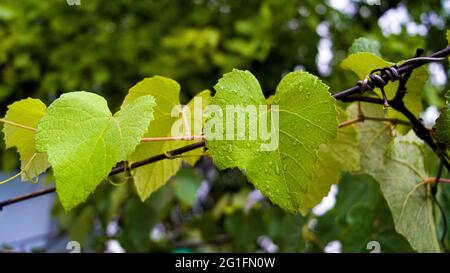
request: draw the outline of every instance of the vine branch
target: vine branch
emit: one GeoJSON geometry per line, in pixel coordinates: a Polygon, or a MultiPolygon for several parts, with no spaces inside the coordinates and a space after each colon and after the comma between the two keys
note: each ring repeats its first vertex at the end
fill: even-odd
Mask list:
{"type": "MultiPolygon", "coordinates": [[[[185,146],[160,154],[153,156],[143,160],[134,162],[127,166],[121,165],[117,167],[113,168],[109,174],[111,176],[121,173],[127,170],[134,169],[146,165],[159,161],[166,159],[170,159],[176,156],[205,146],[205,142],[201,141],[196,143],[185,146]]],[[[16,197],[0,202],[0,211],[6,206],[20,202],[37,197],[51,193],[56,192],[56,187],[50,188],[23,195],[16,197]]]]}

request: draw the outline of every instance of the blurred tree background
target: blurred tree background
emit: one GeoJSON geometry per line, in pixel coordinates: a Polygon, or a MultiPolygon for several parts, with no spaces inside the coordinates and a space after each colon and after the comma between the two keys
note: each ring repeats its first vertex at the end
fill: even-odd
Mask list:
{"type": "MultiPolygon", "coordinates": [[[[0,104],[2,113],[6,113],[6,106],[14,101],[28,97],[40,98],[48,104],[64,92],[83,90],[99,93],[109,99],[110,106],[115,112],[130,87],[147,76],[160,75],[175,79],[181,84],[184,103],[201,90],[210,89],[222,75],[233,68],[248,69],[258,78],[266,95],[272,94],[282,75],[301,68],[319,76],[335,92],[353,85],[356,80],[354,75],[339,68],[339,64],[356,38],[363,37],[373,40],[383,56],[393,62],[412,57],[418,47],[425,49],[427,54],[447,46],[445,32],[450,20],[450,0],[412,1],[385,1],[249,0],[245,1],[233,0],[139,0],[81,0],[81,5],[68,5],[65,0],[1,0],[0,5],[0,104]]],[[[335,204],[329,211],[319,206],[306,217],[285,213],[261,196],[238,170],[217,171],[208,159],[203,159],[194,169],[184,168],[165,186],[143,203],[138,199],[130,182],[114,188],[106,181],[87,202],[66,215],[58,204],[52,211],[61,231],[58,236],[68,234],[71,239],[81,241],[83,248],[93,251],[126,251],[137,252],[160,251],[261,251],[270,252],[309,251],[316,252],[340,250],[344,252],[366,252],[366,243],[372,240],[380,240],[383,251],[411,251],[407,241],[395,232],[390,213],[376,183],[368,176],[344,174],[337,190],[335,204]]],[[[429,65],[430,77],[423,93],[424,108],[430,105],[442,106],[443,92],[449,88],[447,70],[440,64],[429,65]]],[[[15,170],[18,161],[14,153],[3,148],[1,154],[1,166],[4,171],[15,170]]],[[[447,205],[450,214],[450,193],[447,205]]]]}

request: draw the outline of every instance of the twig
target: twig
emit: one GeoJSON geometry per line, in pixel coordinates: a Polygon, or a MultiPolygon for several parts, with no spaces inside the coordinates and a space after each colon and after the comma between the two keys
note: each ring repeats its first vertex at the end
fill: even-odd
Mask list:
{"type": "Polygon", "coordinates": [[[364,120],[359,117],[352,119],[342,122],[339,125],[338,123],[338,128],[342,128],[356,123],[361,122],[364,120]]]}
{"type": "MultiPolygon", "coordinates": [[[[130,163],[129,169],[133,169],[146,165],[159,161],[166,159],[170,159],[175,156],[194,150],[205,146],[205,141],[201,141],[196,143],[195,143],[175,149],[161,154],[156,155],[140,161],[135,162],[131,164],[130,163]]],[[[126,167],[122,166],[120,166],[115,168],[110,172],[109,176],[111,176],[120,173],[124,171],[126,167]]]]}
{"type": "Polygon", "coordinates": [[[4,201],[0,203],[0,211],[6,206],[23,201],[33,198],[37,197],[51,193],[55,192],[55,188],[53,187],[54,188],[50,188],[38,191],[23,195],[12,198],[4,201]]]}
{"type": "Polygon", "coordinates": [[[396,124],[400,124],[409,126],[413,125],[410,122],[399,119],[393,118],[383,118],[375,117],[362,116],[346,121],[343,122],[338,125],[338,128],[342,128],[349,125],[360,122],[364,122],[366,120],[376,121],[383,122],[388,122],[395,125],[396,124]]]}
{"type": "MultiPolygon", "coordinates": [[[[338,128],[342,128],[359,122],[364,122],[365,120],[369,120],[383,122],[388,122],[394,125],[397,124],[401,124],[409,126],[413,125],[411,123],[400,119],[392,118],[387,118],[373,117],[365,116],[362,110],[361,103],[361,101],[358,101],[358,110],[357,117],[343,122],[338,125],[338,128]]],[[[383,104],[386,108],[386,103],[383,98],[383,100],[377,100],[377,104],[383,104]]],[[[369,97],[361,97],[364,98],[371,98],[369,97]]]]}
{"type": "Polygon", "coordinates": [[[343,99],[338,99],[344,102],[353,102],[357,101],[362,102],[366,102],[370,103],[383,105],[384,104],[384,100],[382,99],[371,97],[356,95],[352,95],[352,96],[341,98],[343,99]]]}

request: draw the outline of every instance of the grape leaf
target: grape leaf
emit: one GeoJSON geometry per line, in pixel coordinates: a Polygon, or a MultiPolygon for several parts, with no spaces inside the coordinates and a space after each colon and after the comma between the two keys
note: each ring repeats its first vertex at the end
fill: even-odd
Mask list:
{"type": "Polygon", "coordinates": [[[188,169],[181,169],[176,175],[173,180],[172,187],[175,195],[181,202],[184,206],[191,207],[195,204],[197,192],[202,182],[202,176],[196,172],[192,167],[188,169]]]}
{"type": "MultiPolygon", "coordinates": [[[[421,252],[435,252],[440,250],[437,242],[431,208],[432,204],[431,197],[427,195],[424,187],[414,188],[416,184],[426,178],[423,153],[418,144],[419,142],[412,131],[404,136],[400,136],[388,123],[366,120],[362,123],[358,123],[357,127],[360,134],[361,172],[371,175],[378,183],[392,213],[396,230],[406,238],[414,250],[421,252]]],[[[378,105],[362,104],[363,115],[374,117],[384,117],[384,110],[378,105]]],[[[355,116],[357,104],[353,104],[348,110],[351,116],[355,116]]]]}
{"type": "MultiPolygon", "coordinates": [[[[341,66],[344,69],[353,71],[360,79],[364,79],[373,69],[383,68],[392,66],[392,64],[373,54],[368,52],[358,53],[352,54],[342,61],[341,66]]],[[[407,93],[404,98],[405,104],[414,115],[418,116],[422,110],[422,106],[420,98],[422,95],[422,89],[427,79],[428,75],[426,69],[421,66],[413,71],[406,86],[407,90],[407,93]]],[[[390,82],[385,87],[385,91],[388,99],[392,99],[394,97],[398,87],[398,82],[390,82]]],[[[405,116],[392,109],[388,109],[388,117],[406,120],[405,116]]],[[[398,129],[403,133],[407,133],[407,128],[402,125],[398,129]]],[[[381,91],[375,87],[374,92],[381,98],[381,91]]]]}
{"type": "Polygon", "coordinates": [[[441,252],[436,233],[436,228],[433,215],[433,201],[430,193],[424,185],[418,186],[418,184],[427,178],[424,167],[424,155],[422,150],[420,141],[412,131],[408,135],[396,137],[389,147],[385,156],[385,166],[383,171],[378,173],[375,178],[380,184],[381,190],[389,206],[393,216],[396,230],[406,238],[414,249],[419,252],[441,252]]]}
{"type": "MultiPolygon", "coordinates": [[[[129,93],[126,97],[122,106],[123,107],[141,96],[152,95],[155,99],[158,106],[155,111],[153,120],[144,136],[144,138],[174,136],[180,135],[172,135],[172,127],[182,124],[182,120],[176,115],[172,117],[172,111],[175,109],[181,110],[179,101],[180,87],[178,83],[171,79],[159,76],[155,76],[143,80],[130,89],[129,93]]],[[[172,158],[174,159],[159,161],[133,170],[134,181],[138,194],[142,201],[146,199],[155,191],[165,184],[180,169],[182,158],[172,158]]],[[[154,141],[141,143],[136,149],[131,158],[132,161],[137,161],[158,154],[184,146],[195,141],[154,141]]],[[[192,133],[201,134],[198,130],[199,122],[202,122],[202,118],[193,114],[190,116],[192,133]],[[196,132],[193,131],[197,128],[196,132]]],[[[210,98],[209,91],[203,91],[196,97],[201,99],[204,107],[210,98]]],[[[188,163],[193,164],[200,158],[195,156],[186,160],[188,163]]],[[[186,154],[192,155],[201,153],[200,149],[186,154]]],[[[187,107],[193,112],[193,99],[187,107]]]]}
{"type": "Polygon", "coordinates": [[[137,99],[112,116],[105,99],[96,94],[82,91],[64,94],[50,105],[38,125],[36,136],[36,146],[38,151],[46,152],[55,174],[58,195],[63,206],[66,211],[70,210],[86,199],[95,189],[101,181],[107,177],[112,168],[119,162],[128,159],[140,141],[149,124],[153,117],[153,108],[155,104],[153,97],[147,96],[137,99]]]}
{"type": "MultiPolygon", "coordinates": [[[[359,137],[354,125],[352,125],[337,129],[337,137],[324,144],[320,145],[316,161],[314,167],[313,174],[309,189],[306,193],[301,193],[301,198],[305,201],[300,205],[300,210],[303,215],[306,215],[310,209],[319,203],[328,193],[332,184],[336,184],[339,180],[340,176],[343,171],[355,171],[360,169],[359,137]]],[[[348,117],[344,110],[339,110],[339,120],[342,122],[348,120],[348,117]]]]}
{"type": "Polygon", "coordinates": [[[308,191],[314,164],[320,144],[324,143],[336,136],[337,115],[334,100],[328,92],[328,87],[312,75],[301,71],[290,73],[283,78],[277,88],[272,105],[268,107],[257,79],[248,71],[233,70],[231,73],[225,74],[215,87],[217,91],[210,104],[219,106],[223,114],[229,105],[254,106],[265,106],[265,112],[258,114],[263,117],[268,116],[270,121],[276,111],[279,115],[279,130],[272,130],[279,138],[278,148],[271,150],[261,150],[261,145],[266,142],[259,138],[251,141],[250,134],[259,128],[257,122],[245,122],[245,136],[239,135],[235,117],[229,118],[226,113],[221,134],[226,127],[235,128],[231,139],[213,139],[217,132],[208,131],[209,123],[220,116],[219,111],[209,118],[205,126],[206,143],[208,151],[216,165],[222,169],[227,168],[238,167],[246,173],[248,178],[264,195],[268,196],[270,200],[284,209],[293,212],[299,212],[303,202],[301,194],[308,191]]]}
{"type": "MultiPolygon", "coordinates": [[[[448,103],[448,99],[447,102],[446,107],[442,110],[440,115],[436,121],[434,128],[435,129],[434,134],[435,139],[440,143],[445,143],[443,144],[449,145],[450,143],[450,106],[448,103]]],[[[448,96],[449,92],[447,92],[448,96]]]]}
{"type": "MultiPolygon", "coordinates": [[[[19,127],[9,124],[5,124],[3,128],[4,137],[6,148],[16,147],[19,154],[20,154],[21,168],[22,172],[21,177],[23,181],[32,179],[45,172],[49,165],[46,153],[37,153],[35,145],[35,131],[19,127]]],[[[8,110],[4,119],[8,121],[23,125],[29,128],[35,128],[42,117],[46,108],[45,104],[38,99],[27,98],[16,102],[8,106],[8,110]]]]}
{"type": "Polygon", "coordinates": [[[350,48],[349,49],[349,53],[369,52],[381,57],[380,49],[380,45],[378,41],[369,39],[362,37],[355,39],[350,48]]]}
{"type": "MultiPolygon", "coordinates": [[[[267,105],[259,83],[255,77],[248,71],[244,71],[233,69],[233,71],[224,75],[214,87],[216,93],[211,100],[211,104],[219,106],[223,114],[226,110],[226,106],[229,105],[245,106],[249,105],[257,107],[267,105]]],[[[209,127],[213,119],[220,118],[220,113],[214,113],[214,118],[211,113],[208,111],[207,115],[209,115],[205,129],[206,145],[208,149],[208,153],[213,159],[216,166],[221,169],[231,168],[239,166],[243,169],[250,165],[253,155],[260,147],[261,143],[255,140],[251,141],[236,141],[235,134],[232,134],[233,140],[226,140],[227,135],[222,137],[225,139],[215,141],[211,140],[210,130],[214,129],[209,127]]],[[[257,125],[253,122],[245,123],[245,136],[239,136],[242,138],[249,139],[250,132],[257,131],[257,125]]],[[[237,133],[237,124],[232,123],[235,121],[234,117],[229,122],[237,133]]],[[[222,128],[213,128],[219,131],[218,135],[224,135],[221,130],[227,127],[222,125],[222,128]]],[[[225,120],[224,124],[229,123],[224,115],[225,120]]]]}

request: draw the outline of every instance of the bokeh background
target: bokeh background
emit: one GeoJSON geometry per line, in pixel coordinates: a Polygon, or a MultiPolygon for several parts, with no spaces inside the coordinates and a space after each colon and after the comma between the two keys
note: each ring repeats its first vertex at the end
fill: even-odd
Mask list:
{"type": "MultiPolygon", "coordinates": [[[[363,37],[377,41],[384,59],[396,62],[413,56],[417,48],[423,48],[427,54],[446,47],[445,32],[450,20],[450,0],[413,1],[341,0],[318,1],[314,0],[156,0],[79,0],[65,0],[1,0],[0,5],[0,105],[2,116],[8,104],[26,97],[41,98],[47,105],[64,92],[83,90],[99,93],[107,98],[114,113],[130,87],[147,76],[160,75],[176,79],[182,86],[182,101],[186,102],[199,91],[212,88],[222,74],[234,68],[250,70],[259,80],[266,95],[271,95],[283,74],[301,68],[319,76],[335,92],[353,85],[357,79],[353,74],[340,69],[339,64],[356,38],[363,37]]],[[[206,157],[194,169],[184,168],[165,186],[143,203],[139,201],[130,182],[116,187],[105,181],[87,202],[68,214],[64,213],[53,196],[42,197],[0,210],[0,249],[19,251],[64,251],[68,240],[80,241],[83,251],[108,252],[194,252],[217,251],[306,252],[367,252],[367,241],[378,240],[384,252],[411,251],[405,239],[394,231],[390,213],[376,183],[368,176],[343,174],[338,187],[333,187],[330,195],[306,217],[285,213],[261,196],[238,170],[218,171],[206,157]]],[[[448,64],[429,64],[430,77],[423,92],[424,123],[432,123],[444,102],[442,93],[449,88],[448,64]]],[[[53,185],[51,174],[42,178],[39,186],[13,181],[0,187],[1,199],[53,185]]],[[[14,150],[0,149],[0,166],[4,177],[18,169],[18,160],[14,150]]],[[[450,214],[450,193],[445,204],[450,214]]]]}

